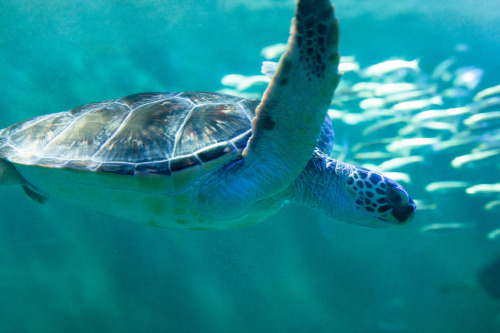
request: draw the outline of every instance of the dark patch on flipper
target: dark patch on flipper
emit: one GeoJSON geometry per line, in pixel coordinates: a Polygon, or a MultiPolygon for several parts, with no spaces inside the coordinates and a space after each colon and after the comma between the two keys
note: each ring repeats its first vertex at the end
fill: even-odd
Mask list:
{"type": "Polygon", "coordinates": [[[262,124],[264,129],[267,130],[273,130],[276,124],[272,117],[268,115],[264,115],[266,116],[263,116],[262,124]]]}
{"type": "Polygon", "coordinates": [[[31,199],[41,204],[44,204],[48,199],[47,197],[39,193],[33,186],[25,184],[23,184],[22,187],[26,195],[31,199]]]}

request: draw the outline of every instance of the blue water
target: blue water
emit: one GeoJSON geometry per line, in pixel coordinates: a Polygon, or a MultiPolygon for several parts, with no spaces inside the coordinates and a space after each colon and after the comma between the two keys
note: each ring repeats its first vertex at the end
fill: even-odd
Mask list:
{"type": "MultiPolygon", "coordinates": [[[[486,240],[487,231],[500,227],[498,210],[484,211],[483,205],[496,197],[469,196],[463,192],[429,193],[423,188],[430,182],[448,179],[498,183],[498,162],[455,170],[449,167],[451,156],[429,154],[421,165],[403,170],[411,175],[412,183],[405,186],[413,197],[438,204],[435,210],[420,210],[411,224],[400,229],[376,230],[331,222],[307,208],[289,204],[266,222],[245,229],[215,232],[197,232],[151,228],[53,201],[41,206],[26,198],[20,187],[0,187],[0,332],[436,332],[500,332],[500,301],[478,283],[478,271],[500,256],[500,240],[486,240]],[[417,231],[423,224],[461,221],[475,225],[472,229],[443,235],[423,235],[417,231]]],[[[69,109],[79,105],[145,91],[220,90],[220,79],[228,73],[258,74],[262,59],[258,54],[264,46],[286,41],[295,2],[268,0],[167,1],[6,1],[0,3],[0,129],[32,116],[69,109]]],[[[410,60],[420,58],[422,69],[428,72],[453,54],[455,45],[462,43],[470,48],[461,58],[462,64],[478,66],[486,71],[480,89],[500,83],[500,29],[500,5],[492,1],[403,1],[339,1],[336,6],[341,28],[341,50],[366,66],[396,56],[410,60]]],[[[342,124],[336,124],[337,142],[351,145],[364,139],[350,136],[342,124]]]]}

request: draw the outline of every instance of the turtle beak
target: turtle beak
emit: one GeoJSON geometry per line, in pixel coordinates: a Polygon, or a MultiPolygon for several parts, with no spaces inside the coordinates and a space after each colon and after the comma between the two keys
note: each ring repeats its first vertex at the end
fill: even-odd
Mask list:
{"type": "Polygon", "coordinates": [[[413,200],[409,197],[409,203],[403,207],[399,207],[393,208],[392,214],[397,220],[401,222],[400,224],[402,225],[411,222],[414,216],[416,209],[416,205],[413,200]]]}
{"type": "Polygon", "coordinates": [[[411,222],[415,214],[416,210],[416,205],[414,201],[410,197],[407,204],[399,206],[394,206],[388,215],[383,218],[378,218],[384,222],[388,222],[397,226],[401,226],[407,224],[411,222]]]}

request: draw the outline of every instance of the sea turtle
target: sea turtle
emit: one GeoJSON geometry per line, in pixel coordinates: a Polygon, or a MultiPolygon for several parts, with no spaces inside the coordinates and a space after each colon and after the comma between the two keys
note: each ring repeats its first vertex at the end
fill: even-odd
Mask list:
{"type": "Polygon", "coordinates": [[[278,210],[288,201],[300,203],[319,210],[334,219],[374,227],[400,225],[412,220],[416,206],[405,190],[397,183],[381,174],[341,162],[329,157],[333,143],[333,130],[326,114],[339,79],[338,24],[329,0],[299,0],[286,52],[283,56],[261,102],[217,93],[199,92],[137,94],[118,99],[89,104],[64,112],[35,117],[0,131],[0,184],[21,184],[28,196],[40,202],[52,197],[118,217],[156,226],[189,229],[226,229],[250,225],[260,222],[278,210]]]}

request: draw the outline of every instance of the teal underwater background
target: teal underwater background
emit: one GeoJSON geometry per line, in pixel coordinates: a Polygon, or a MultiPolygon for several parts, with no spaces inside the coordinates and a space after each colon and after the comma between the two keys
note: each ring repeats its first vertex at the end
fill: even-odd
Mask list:
{"type": "MultiPolygon", "coordinates": [[[[28,199],[20,187],[0,187],[0,332],[458,332],[500,332],[500,263],[500,236],[489,240],[486,235],[500,227],[500,208],[484,209],[485,204],[498,198],[498,194],[470,195],[464,189],[442,192],[425,191],[428,183],[444,180],[464,180],[474,184],[500,182],[499,158],[452,169],[450,160],[469,151],[436,153],[431,150],[420,151],[425,161],[396,170],[410,174],[412,181],[404,186],[413,197],[426,203],[409,225],[395,229],[371,229],[329,221],[310,209],[290,204],[266,222],[243,229],[213,232],[185,231],[152,228],[53,201],[40,205],[28,199]],[[469,227],[443,234],[422,233],[422,226],[436,223],[466,223],[469,227]]],[[[259,54],[264,46],[286,42],[295,1],[262,0],[164,1],[75,1],[7,0],[0,3],[0,128],[37,115],[65,110],[87,103],[148,91],[215,91],[222,88],[220,81],[225,74],[258,75],[262,58],[259,54]]],[[[339,0],[336,5],[341,28],[341,50],[344,55],[354,55],[363,67],[395,57],[420,60],[421,71],[430,73],[442,61],[457,55],[461,66],[474,66],[485,71],[482,80],[474,92],[500,83],[500,5],[493,1],[353,1],[339,0]]],[[[337,145],[349,148],[368,139],[341,122],[334,123],[337,145]]]]}

